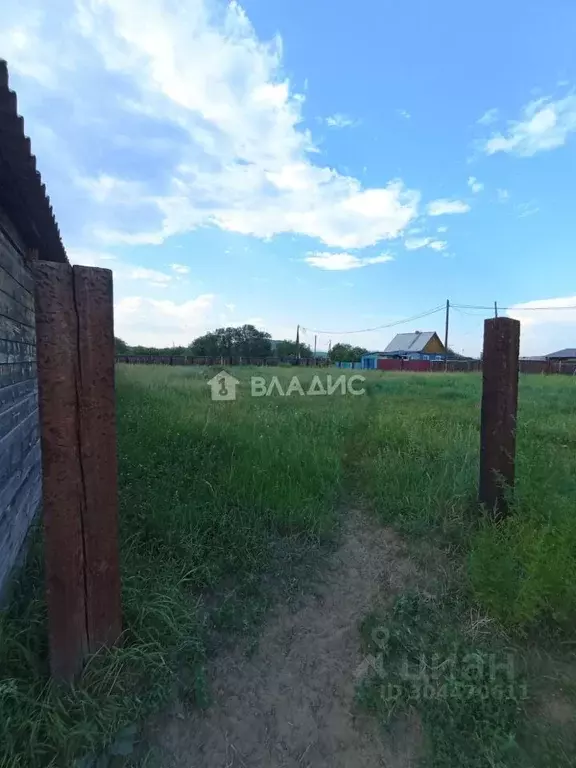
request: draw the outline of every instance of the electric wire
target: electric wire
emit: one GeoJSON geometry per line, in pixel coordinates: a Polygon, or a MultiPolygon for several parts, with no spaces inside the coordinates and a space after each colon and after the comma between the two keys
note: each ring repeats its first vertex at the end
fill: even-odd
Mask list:
{"type": "Polygon", "coordinates": [[[388,328],[412,322],[423,318],[444,310],[446,308],[442,305],[435,308],[411,317],[374,327],[354,330],[334,331],[312,329],[306,326],[300,326],[301,331],[311,333],[329,335],[344,335],[369,332],[388,328]]]}

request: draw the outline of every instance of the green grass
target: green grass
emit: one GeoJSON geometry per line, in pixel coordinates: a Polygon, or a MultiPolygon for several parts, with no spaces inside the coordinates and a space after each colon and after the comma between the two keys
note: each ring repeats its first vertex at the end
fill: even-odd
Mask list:
{"type": "Polygon", "coordinates": [[[480,382],[479,376],[422,376],[408,383],[405,377],[385,379],[372,385],[379,400],[370,417],[370,429],[358,441],[357,479],[359,489],[369,498],[381,519],[410,534],[433,535],[456,550],[469,552],[469,572],[476,598],[503,624],[516,629],[535,627],[540,621],[569,625],[576,618],[576,526],[573,512],[576,500],[576,381],[568,377],[525,376],[521,378],[517,442],[517,488],[509,518],[497,525],[480,518],[477,503],[480,382]]]}
{"type": "MultiPolygon", "coordinates": [[[[477,503],[480,379],[473,376],[421,376],[407,382],[405,377],[387,377],[372,386],[381,397],[371,415],[371,428],[357,452],[355,482],[382,521],[423,542],[432,542],[444,553],[448,587],[424,585],[414,598],[402,597],[389,614],[374,618],[393,640],[384,653],[390,689],[377,674],[365,678],[359,693],[360,701],[388,727],[401,714],[415,708],[422,720],[425,740],[422,764],[439,768],[455,766],[571,766],[576,745],[576,644],[572,640],[576,617],[576,455],[573,436],[576,432],[576,383],[570,378],[521,377],[517,449],[517,488],[510,516],[497,525],[481,516],[477,503]],[[527,697],[502,699],[500,683],[490,684],[482,697],[455,695],[442,680],[433,682],[441,695],[415,696],[411,681],[405,682],[399,672],[399,658],[447,658],[450,650],[481,659],[501,652],[505,646],[522,664],[527,697]],[[558,695],[572,714],[572,724],[551,722],[541,714],[546,702],[558,695]],[[469,628],[471,614],[486,631],[471,640],[469,628]]],[[[456,674],[457,692],[467,682],[456,674]]]]}
{"type": "Polygon", "coordinates": [[[342,447],[354,421],[352,410],[311,399],[297,409],[280,397],[234,403],[211,403],[206,384],[210,371],[160,368],[120,368],[117,378],[121,548],[125,636],[122,648],[93,658],[74,690],[61,689],[48,682],[45,605],[42,598],[41,551],[32,555],[19,592],[0,624],[0,767],[71,765],[74,757],[98,752],[115,741],[117,732],[157,710],[176,695],[204,705],[208,697],[202,669],[218,635],[225,631],[247,631],[260,619],[268,600],[260,582],[270,572],[286,579],[336,533],[336,510],[343,483],[342,447]]]}
{"type": "MultiPolygon", "coordinates": [[[[476,503],[478,465],[480,378],[474,375],[409,375],[369,373],[364,396],[250,398],[248,375],[277,374],[285,387],[295,369],[243,370],[237,402],[211,402],[206,382],[216,370],[125,365],[117,374],[121,544],[125,638],[122,648],[95,656],[71,691],[49,684],[40,543],[35,548],[10,608],[0,619],[0,768],[74,765],[75,757],[132,750],[138,722],[178,695],[203,707],[210,696],[203,672],[208,657],[232,632],[253,632],[272,600],[300,589],[312,576],[314,563],[338,533],[338,510],[350,495],[366,503],[380,520],[421,541],[434,542],[453,566],[453,574],[434,599],[409,596],[379,623],[391,622],[409,652],[444,653],[449,644],[482,655],[510,646],[526,657],[529,698],[511,705],[490,699],[457,707],[452,702],[414,702],[403,693],[393,712],[368,680],[359,698],[386,723],[401,706],[421,708],[429,766],[523,765],[522,749],[553,756],[558,766],[571,734],[561,727],[554,738],[539,733],[536,701],[549,694],[550,681],[574,702],[568,679],[574,667],[572,632],[576,615],[576,529],[572,511],[576,503],[576,382],[567,377],[525,377],[521,380],[516,497],[512,515],[498,526],[483,520],[476,503]],[[470,638],[466,630],[469,611],[491,618],[488,636],[470,638]],[[484,763],[474,762],[476,752],[487,757],[484,763]]],[[[315,371],[301,371],[309,381],[315,371]]]]}

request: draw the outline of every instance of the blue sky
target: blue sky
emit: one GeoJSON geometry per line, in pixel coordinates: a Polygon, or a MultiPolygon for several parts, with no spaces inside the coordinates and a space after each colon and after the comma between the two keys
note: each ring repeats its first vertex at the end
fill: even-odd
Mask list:
{"type": "MultiPolygon", "coordinates": [[[[569,0],[462,3],[455,0],[357,0],[352,4],[333,0],[246,0],[242,5],[209,0],[89,0],[8,0],[0,33],[0,55],[8,60],[11,80],[72,261],[112,268],[115,274],[116,332],[131,344],[179,345],[218,325],[251,322],[270,331],[274,338],[293,337],[297,323],[308,329],[303,338],[313,344],[314,329],[331,331],[319,337],[319,349],[341,340],[381,349],[397,330],[444,330],[442,313],[392,329],[336,334],[394,322],[446,303],[489,306],[496,300],[522,321],[522,354],[537,354],[576,344],[576,312],[560,308],[576,304],[576,264],[573,228],[576,157],[576,5],[569,0]],[[531,311],[538,306],[559,307],[551,311],[531,311]]],[[[480,352],[484,311],[453,311],[450,343],[457,351],[480,352]]]]}

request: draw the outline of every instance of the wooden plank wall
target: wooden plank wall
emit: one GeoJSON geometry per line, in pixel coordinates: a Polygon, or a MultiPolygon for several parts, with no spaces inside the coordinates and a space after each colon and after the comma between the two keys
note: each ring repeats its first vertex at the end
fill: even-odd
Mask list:
{"type": "Polygon", "coordinates": [[[41,473],[36,366],[36,343],[33,278],[26,259],[26,248],[4,213],[0,209],[0,597],[6,588],[11,571],[18,560],[29,528],[39,507],[41,495],[41,473]]]}

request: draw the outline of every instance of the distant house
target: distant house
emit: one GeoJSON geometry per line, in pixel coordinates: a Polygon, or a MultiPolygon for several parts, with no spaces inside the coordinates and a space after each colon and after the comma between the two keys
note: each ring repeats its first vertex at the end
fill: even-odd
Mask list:
{"type": "Polygon", "coordinates": [[[378,359],[399,359],[433,361],[440,361],[445,359],[446,349],[435,331],[427,332],[417,331],[413,333],[402,333],[395,336],[384,351],[367,353],[362,358],[362,369],[378,369],[378,359]]]}
{"type": "Polygon", "coordinates": [[[566,362],[576,362],[576,348],[568,348],[555,352],[545,356],[547,360],[559,361],[566,362]]]}
{"type": "Polygon", "coordinates": [[[522,356],[524,357],[519,357],[520,361],[539,362],[546,362],[547,359],[546,356],[522,356]]]}

